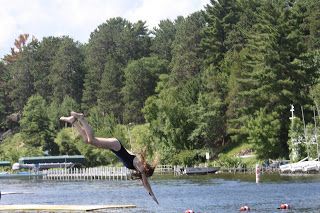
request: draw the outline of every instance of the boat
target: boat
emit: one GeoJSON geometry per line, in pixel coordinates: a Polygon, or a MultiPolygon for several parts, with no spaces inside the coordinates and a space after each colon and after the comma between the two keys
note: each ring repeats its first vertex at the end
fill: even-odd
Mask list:
{"type": "Polygon", "coordinates": [[[186,175],[190,175],[203,174],[215,173],[221,168],[217,167],[187,167],[183,169],[182,173],[186,175]]]}
{"type": "Polygon", "coordinates": [[[313,172],[319,172],[320,170],[320,162],[316,160],[312,160],[310,161],[301,161],[296,163],[292,163],[283,165],[280,166],[280,171],[283,173],[288,173],[288,172],[292,173],[296,173],[313,172]]]}

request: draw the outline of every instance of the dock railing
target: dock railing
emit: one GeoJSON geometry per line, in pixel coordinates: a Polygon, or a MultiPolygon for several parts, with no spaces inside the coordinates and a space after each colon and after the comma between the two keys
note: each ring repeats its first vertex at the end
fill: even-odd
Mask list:
{"type": "Polygon", "coordinates": [[[155,169],[155,173],[158,174],[172,174],[174,171],[174,166],[170,165],[157,165],[157,167],[155,169]]]}
{"type": "Polygon", "coordinates": [[[69,168],[53,169],[43,170],[42,172],[44,181],[45,180],[61,180],[65,181],[70,180],[128,180],[131,174],[129,170],[130,169],[128,169],[124,167],[97,167],[93,168],[69,168]]]}

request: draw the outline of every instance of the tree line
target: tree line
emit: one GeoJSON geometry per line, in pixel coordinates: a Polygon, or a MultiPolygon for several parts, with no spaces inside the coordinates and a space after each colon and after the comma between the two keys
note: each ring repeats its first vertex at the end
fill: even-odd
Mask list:
{"type": "MultiPolygon", "coordinates": [[[[203,9],[186,17],[180,16],[173,20],[163,20],[150,31],[143,20],[133,23],[121,17],[112,18],[99,25],[91,34],[88,43],[82,44],[67,36],[57,37],[45,37],[40,41],[25,34],[15,40],[15,48],[0,61],[0,123],[3,132],[9,129],[14,130],[13,135],[1,144],[0,158],[7,158],[3,146],[8,150],[12,159],[16,159],[19,155],[40,154],[45,151],[52,155],[61,154],[85,154],[90,163],[110,163],[112,158],[108,153],[83,146],[71,130],[62,128],[63,124],[59,123],[59,117],[67,114],[72,110],[78,110],[85,113],[98,135],[119,137],[130,149],[145,149],[151,157],[160,153],[162,163],[200,161],[204,159],[204,152],[218,153],[221,148],[232,144],[251,143],[259,159],[272,158],[288,158],[292,148],[290,144],[291,139],[290,104],[303,107],[306,123],[313,123],[313,108],[320,102],[320,83],[320,2],[315,0],[212,0],[203,9]],[[18,123],[12,122],[7,116],[21,112],[21,118],[18,123]],[[24,151],[16,152],[12,145],[25,147],[24,151]]],[[[297,115],[301,113],[300,107],[296,107],[297,115]]]]}

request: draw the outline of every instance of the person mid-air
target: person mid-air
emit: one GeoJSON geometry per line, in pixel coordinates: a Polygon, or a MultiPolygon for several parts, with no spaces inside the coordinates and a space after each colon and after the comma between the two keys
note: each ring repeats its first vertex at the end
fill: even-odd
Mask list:
{"type": "Polygon", "coordinates": [[[115,138],[105,138],[95,137],[93,130],[84,117],[83,113],[79,113],[71,111],[70,116],[66,117],[61,117],[60,120],[68,123],[74,125],[77,130],[83,139],[85,143],[93,145],[97,147],[111,150],[123,163],[125,167],[129,169],[134,170],[133,176],[137,178],[141,179],[143,185],[149,194],[157,204],[159,204],[152,190],[147,178],[148,177],[152,176],[155,168],[155,166],[152,166],[146,162],[144,154],[139,157],[129,152],[124,148],[119,140],[115,138]]]}

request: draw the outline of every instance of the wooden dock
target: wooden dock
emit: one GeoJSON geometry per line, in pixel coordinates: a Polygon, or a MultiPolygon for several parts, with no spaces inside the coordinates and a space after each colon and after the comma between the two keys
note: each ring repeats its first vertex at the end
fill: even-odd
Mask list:
{"type": "Polygon", "coordinates": [[[42,172],[44,181],[45,180],[60,180],[64,181],[69,180],[128,180],[131,174],[129,169],[128,169],[124,167],[97,167],[95,168],[69,168],[53,169],[45,170],[42,172]]]}
{"type": "Polygon", "coordinates": [[[63,211],[72,212],[77,212],[98,211],[114,209],[130,208],[134,208],[137,206],[129,204],[125,205],[53,205],[33,204],[26,204],[24,205],[0,205],[0,212],[17,211],[42,211],[59,212],[63,211]]]}

